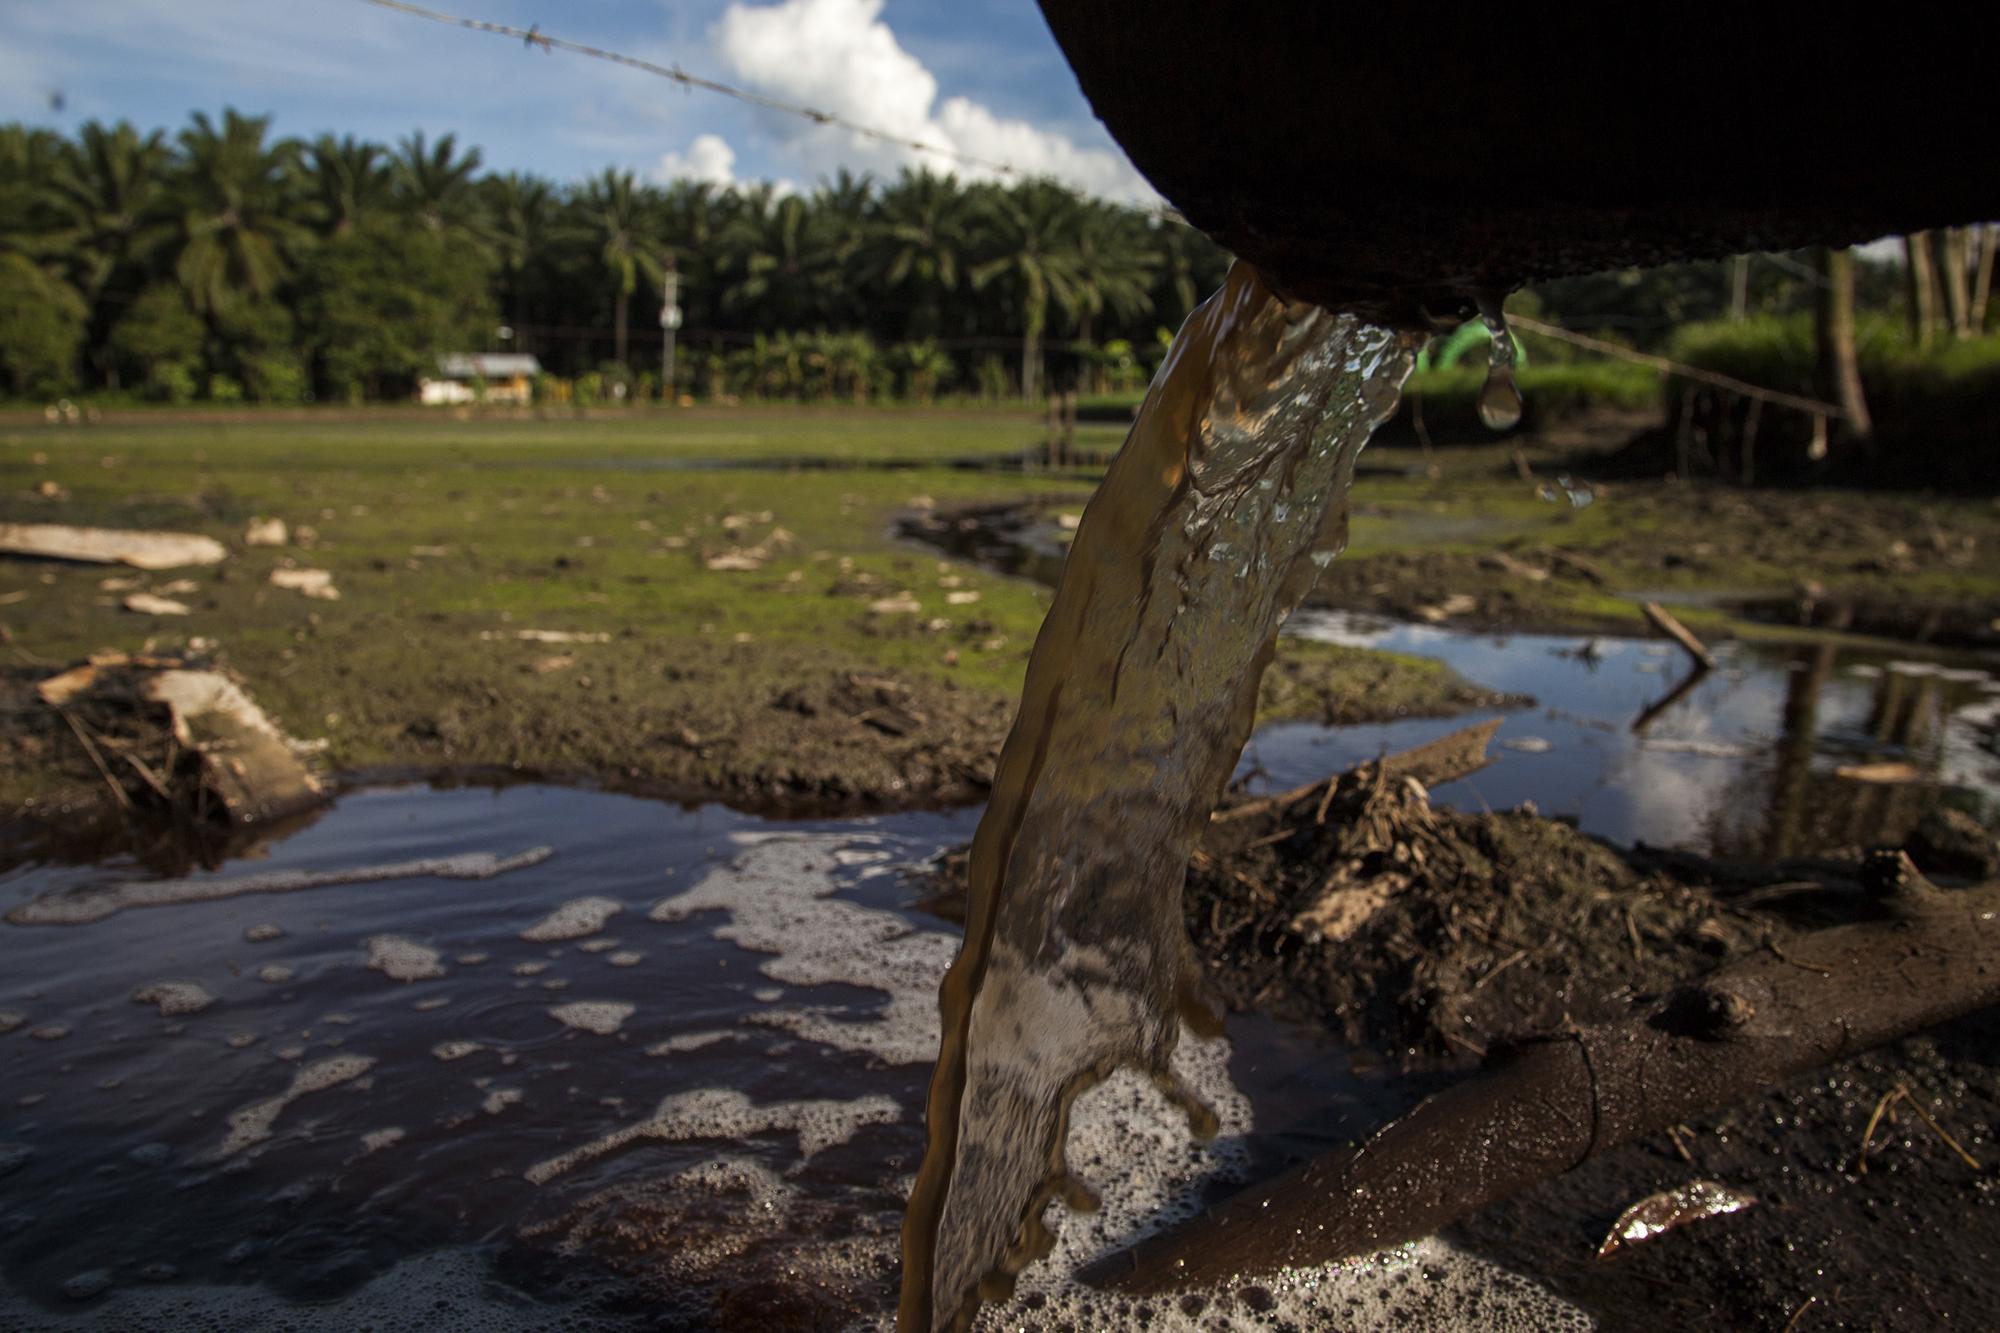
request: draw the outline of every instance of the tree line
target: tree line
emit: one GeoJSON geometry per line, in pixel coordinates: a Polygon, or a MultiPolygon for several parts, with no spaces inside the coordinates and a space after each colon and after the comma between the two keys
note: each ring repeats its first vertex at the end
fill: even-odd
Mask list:
{"type": "Polygon", "coordinates": [[[0,393],[23,396],[113,392],[163,400],[353,401],[404,396],[446,351],[532,351],[551,373],[633,392],[925,398],[947,390],[1036,397],[1052,365],[1065,382],[1139,378],[1168,331],[1219,282],[1229,257],[1195,230],[1041,180],[985,184],[914,169],[888,181],[842,171],[807,193],[679,180],[659,186],[613,168],[567,186],[532,174],[484,172],[479,149],[415,132],[392,146],[329,134],[309,140],[273,136],[269,118],[225,110],[219,119],[198,112],[178,134],[90,122],[69,137],[38,127],[0,125],[0,393]],[[670,276],[683,314],[674,385],[659,385],[659,311],[670,276]]]}

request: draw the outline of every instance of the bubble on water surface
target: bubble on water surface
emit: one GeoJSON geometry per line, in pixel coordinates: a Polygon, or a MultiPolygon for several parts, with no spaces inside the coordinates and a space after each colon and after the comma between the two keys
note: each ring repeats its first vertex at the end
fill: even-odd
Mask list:
{"type": "Polygon", "coordinates": [[[373,1057],[346,1054],[330,1057],[300,1068],[293,1076],[288,1087],[277,1096],[245,1107],[231,1114],[228,1120],[229,1130],[224,1142],[212,1154],[213,1159],[227,1158],[270,1138],[277,1119],[298,1098],[360,1078],[377,1064],[373,1057]]]}
{"type": "Polygon", "coordinates": [[[623,910],[623,904],[617,900],[600,896],[591,896],[565,902],[537,924],[522,932],[519,938],[533,942],[548,942],[580,939],[601,931],[610,918],[623,910]]]}
{"type": "Polygon", "coordinates": [[[541,1185],[576,1167],[639,1142],[650,1140],[722,1139],[739,1142],[755,1134],[789,1130],[797,1135],[801,1157],[809,1159],[832,1145],[845,1142],[866,1125],[895,1123],[903,1114],[894,1099],[879,1095],[850,1100],[805,1100],[759,1105],[735,1089],[711,1088],[669,1096],[659,1104],[652,1116],[529,1167],[523,1174],[532,1183],[541,1185]]]}
{"type": "Polygon", "coordinates": [[[401,936],[385,934],[371,937],[366,941],[367,967],[384,973],[392,979],[405,982],[445,976],[440,953],[436,950],[401,936]]]}
{"type": "Polygon", "coordinates": [[[754,1016],[759,1024],[784,1028],[803,1038],[840,1049],[869,1054],[891,1064],[929,1063],[936,1056],[939,1028],[935,990],[959,943],[953,934],[915,929],[901,915],[834,897],[840,883],[823,869],[828,858],[824,841],[762,837],[729,864],[711,869],[697,885],[654,906],[650,918],[673,923],[705,912],[726,912],[729,920],[714,930],[715,937],[761,954],[758,969],[771,979],[798,987],[840,984],[887,992],[883,1008],[858,1019],[838,1010],[815,1007],[768,1011],[754,1016]]]}
{"type": "Polygon", "coordinates": [[[635,1010],[635,1004],[619,1001],[580,1001],[552,1007],[548,1014],[566,1026],[600,1035],[614,1035],[635,1010]]]}
{"type": "Polygon", "coordinates": [[[195,981],[157,981],[149,987],[141,987],[132,994],[132,1003],[139,1005],[150,1005],[159,1011],[161,1019],[173,1019],[202,1011],[215,1004],[217,999],[195,981]]]}

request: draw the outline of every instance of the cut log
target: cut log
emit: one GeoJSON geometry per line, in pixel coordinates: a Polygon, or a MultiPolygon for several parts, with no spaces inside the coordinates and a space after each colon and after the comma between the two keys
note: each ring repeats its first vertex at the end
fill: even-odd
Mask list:
{"type": "Polygon", "coordinates": [[[1879,919],[1817,931],[1728,966],[1649,1005],[1627,1021],[1569,1031],[1498,1056],[1483,1072],[1427,1100],[1359,1147],[1332,1152],[1226,1201],[1193,1222],[1088,1267],[1082,1276],[1093,1284],[1142,1293],[1242,1278],[1364,1254],[1424,1236],[1623,1142],[1743,1100],[1824,1064],[2000,1001],[2000,883],[1944,892],[1926,882],[1902,853],[1882,853],[1870,862],[1865,879],[1881,906],[1879,919]]]}
{"type": "Polygon", "coordinates": [[[140,531],[82,528],[54,524],[0,523],[0,553],[91,563],[121,563],[138,569],[155,570],[219,563],[228,553],[221,543],[207,536],[159,531],[140,531]]]}
{"type": "Polygon", "coordinates": [[[1656,602],[1646,601],[1640,605],[1646,618],[1655,628],[1678,644],[1704,670],[1715,670],[1716,661],[1709,649],[1677,619],[1656,602]]]}

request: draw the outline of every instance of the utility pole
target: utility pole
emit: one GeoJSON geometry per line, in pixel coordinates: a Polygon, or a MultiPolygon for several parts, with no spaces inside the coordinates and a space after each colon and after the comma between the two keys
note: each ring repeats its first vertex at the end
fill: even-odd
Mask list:
{"type": "Polygon", "coordinates": [[[664,401],[671,402],[676,400],[674,385],[676,331],[681,327],[683,315],[678,303],[678,273],[676,264],[670,259],[663,274],[660,320],[663,336],[661,363],[661,392],[664,401]]]}

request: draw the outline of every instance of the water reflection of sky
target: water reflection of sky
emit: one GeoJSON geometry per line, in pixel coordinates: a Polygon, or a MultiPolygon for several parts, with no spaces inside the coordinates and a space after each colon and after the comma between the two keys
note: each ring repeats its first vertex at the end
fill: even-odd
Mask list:
{"type": "MultiPolygon", "coordinates": [[[[1443,661],[1477,685],[1536,698],[1536,706],[1505,712],[1492,767],[1437,791],[1438,800],[1463,809],[1506,809],[1530,800],[1542,813],[1575,820],[1585,831],[1617,841],[1761,854],[1798,854],[1807,835],[1864,843],[1901,836],[1925,804],[1947,794],[1958,803],[1988,813],[2000,795],[2000,760],[1978,746],[1975,725],[1991,713],[1999,684],[1981,665],[1904,661],[1859,649],[1721,644],[1719,666],[1636,733],[1633,722],[1684,678],[1687,663],[1670,644],[1640,639],[1481,634],[1322,612],[1301,612],[1287,631],[1307,638],[1421,655],[1443,661]],[[1911,763],[1931,780],[1890,789],[1836,777],[1838,767],[1871,761],[1911,763]]],[[[1381,753],[1408,747],[1466,725],[1464,717],[1333,728],[1298,722],[1264,729],[1246,752],[1243,770],[1264,790],[1298,785],[1381,753]]]]}

